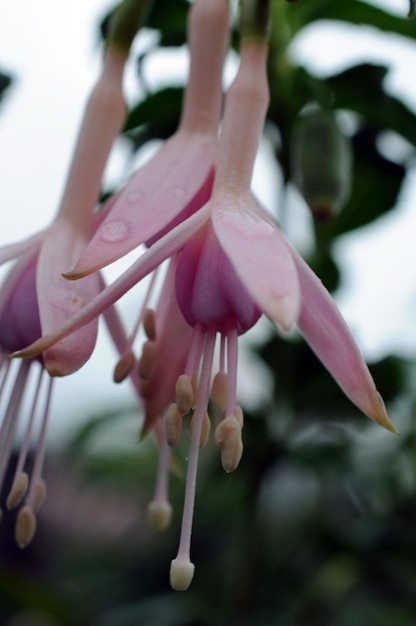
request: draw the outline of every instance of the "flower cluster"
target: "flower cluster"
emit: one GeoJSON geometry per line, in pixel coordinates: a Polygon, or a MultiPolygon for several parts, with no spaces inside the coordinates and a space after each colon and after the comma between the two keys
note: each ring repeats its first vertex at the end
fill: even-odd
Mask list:
{"type": "MultiPolygon", "coordinates": [[[[195,0],[190,10],[188,32],[191,65],[178,132],[126,184],[96,216],[92,213],[106,156],[122,120],[120,77],[124,60],[107,52],[103,73],[108,104],[98,106],[105,120],[87,115],[61,208],[52,227],[28,241],[3,252],[2,260],[19,256],[19,260],[3,287],[0,304],[0,343],[3,354],[2,367],[8,371],[7,352],[23,359],[14,385],[21,390],[32,363],[39,362],[53,376],[67,375],[82,365],[94,349],[98,316],[104,314],[121,355],[113,376],[119,382],[130,375],[142,401],[145,415],[143,433],[153,429],[160,446],[160,465],[155,495],[148,509],[150,524],[160,530],[168,525],[171,513],[167,492],[171,453],[180,439],[184,415],[192,415],[182,528],[178,553],[171,563],[170,578],[173,589],[185,590],[191,583],[195,569],[190,557],[191,533],[199,452],[210,435],[209,397],[214,403],[221,418],[215,425],[214,439],[220,450],[222,464],[227,473],[236,469],[243,453],[243,412],[237,401],[238,337],[252,328],[263,314],[284,331],[296,326],[351,401],[371,419],[394,431],[359,348],[327,290],[291,245],[251,192],[252,172],[268,105],[267,56],[267,21],[262,12],[251,11],[251,2],[243,2],[239,69],[222,105],[222,70],[230,36],[227,0],[195,0]],[[146,297],[131,337],[126,337],[112,307],[121,296],[148,275],[154,274],[165,261],[169,261],[155,310],[150,309],[146,297]],[[98,270],[143,244],[145,248],[133,265],[110,285],[105,287],[98,270]],[[140,358],[136,358],[133,347],[137,327],[142,326],[147,336],[140,358]],[[219,354],[218,369],[212,379],[216,346],[219,354]],[[117,90],[112,84],[116,72],[117,90]]],[[[40,470],[35,469],[17,535],[22,546],[34,535],[33,519],[41,498],[40,470]]],[[[13,396],[5,413],[0,438],[0,449],[11,450],[19,402],[13,396]]],[[[21,501],[26,489],[21,459],[9,499],[12,506],[21,501]]],[[[38,453],[43,454],[44,434],[38,453]]]]}

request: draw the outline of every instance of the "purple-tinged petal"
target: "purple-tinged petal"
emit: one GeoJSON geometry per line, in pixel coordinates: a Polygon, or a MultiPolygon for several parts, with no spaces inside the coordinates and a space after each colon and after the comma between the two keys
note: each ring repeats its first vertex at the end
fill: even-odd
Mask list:
{"type": "Polygon", "coordinates": [[[319,279],[295,250],[291,249],[298,272],[302,295],[301,310],[298,322],[298,328],[312,349],[350,400],[367,416],[391,432],[398,433],[387,416],[385,407],[358,346],[353,336],[339,310],[331,296],[319,279]]]}
{"type": "Polygon", "coordinates": [[[21,256],[11,269],[4,282],[0,294],[0,344],[2,352],[9,352],[17,350],[34,341],[40,337],[41,333],[36,287],[37,253],[29,252],[21,256]]]}
{"type": "Polygon", "coordinates": [[[184,372],[188,353],[190,348],[193,330],[185,321],[179,309],[175,294],[175,283],[176,259],[173,259],[170,264],[155,313],[156,329],[156,341],[155,364],[148,379],[141,382],[141,394],[143,398],[145,409],[145,420],[142,434],[145,435],[153,426],[157,419],[163,416],[171,402],[175,400],[175,388],[179,375],[184,372]]]}
{"type": "MultiPolygon", "coordinates": [[[[54,332],[77,313],[100,292],[100,283],[98,275],[94,275],[73,283],[63,278],[62,272],[73,264],[85,246],[85,241],[71,226],[66,220],[57,220],[51,228],[49,235],[44,242],[39,255],[37,267],[37,289],[42,335],[48,335],[54,332]]],[[[95,346],[97,334],[97,319],[90,323],[45,352],[43,356],[45,366],[52,376],[63,376],[78,370],[90,357],[95,346]]]]}
{"type": "MultiPolygon", "coordinates": [[[[209,209],[207,205],[160,240],[146,252],[127,270],[115,281],[79,310],[58,329],[43,337],[26,348],[13,354],[12,357],[33,357],[46,350],[72,333],[94,320],[128,291],[166,259],[171,256],[184,245],[189,238],[209,219],[209,209]]],[[[71,278],[71,274],[67,274],[67,278],[71,278]]]]}
{"type": "Polygon", "coordinates": [[[117,199],[107,217],[99,227],[77,264],[74,273],[80,277],[97,270],[118,259],[139,245],[165,233],[167,226],[180,217],[184,219],[207,203],[211,191],[215,149],[214,138],[208,135],[183,133],[179,132],[166,143],[152,159],[133,176],[117,199]]]}
{"type": "Polygon", "coordinates": [[[300,292],[296,269],[288,247],[278,228],[269,220],[263,218],[251,196],[247,195],[241,198],[225,197],[216,199],[212,217],[215,232],[221,245],[231,262],[239,278],[253,299],[266,315],[286,330],[296,323],[300,307],[300,292]]]}

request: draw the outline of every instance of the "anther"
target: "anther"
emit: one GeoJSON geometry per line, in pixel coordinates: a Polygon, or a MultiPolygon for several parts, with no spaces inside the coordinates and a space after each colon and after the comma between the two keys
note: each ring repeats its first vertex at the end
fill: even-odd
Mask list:
{"type": "Polygon", "coordinates": [[[155,313],[153,309],[148,308],[143,311],[143,327],[146,335],[149,340],[154,341],[156,340],[156,332],[155,313]]]}
{"type": "Polygon", "coordinates": [[[166,529],[169,525],[171,520],[172,512],[172,507],[168,502],[164,502],[150,501],[147,507],[147,519],[149,527],[154,530],[161,531],[166,529]]]}
{"type": "Polygon", "coordinates": [[[224,412],[226,408],[227,404],[227,383],[228,381],[227,374],[223,372],[218,372],[215,376],[213,380],[212,387],[212,398],[219,411],[224,412]]]}
{"type": "Polygon", "coordinates": [[[179,441],[181,435],[182,429],[182,416],[178,409],[176,403],[172,403],[169,407],[165,415],[165,433],[166,439],[170,447],[175,447],[179,441]]]}
{"type": "Polygon", "coordinates": [[[36,514],[38,512],[43,503],[46,498],[47,493],[46,482],[42,479],[38,479],[35,486],[34,490],[33,503],[33,509],[36,514]]]}
{"type": "Polygon", "coordinates": [[[148,341],[144,342],[142,350],[142,355],[138,363],[138,374],[140,378],[145,379],[149,378],[154,365],[155,359],[156,345],[154,341],[148,341]]]}
{"type": "Polygon", "coordinates": [[[123,354],[116,365],[114,369],[113,378],[114,382],[119,383],[125,380],[130,373],[134,366],[136,361],[135,356],[131,349],[123,354]]]}
{"type": "Polygon", "coordinates": [[[240,462],[243,450],[243,446],[241,436],[241,426],[235,415],[230,415],[219,423],[215,431],[215,443],[221,447],[221,459],[223,467],[226,472],[230,472],[235,470],[240,462]]]}
{"type": "Polygon", "coordinates": [[[244,422],[244,416],[242,408],[238,405],[236,405],[234,411],[234,415],[236,418],[241,427],[242,428],[243,428],[244,422]]]}
{"type": "Polygon", "coordinates": [[[16,542],[20,548],[26,547],[33,539],[36,529],[36,518],[32,509],[27,505],[26,505],[19,510],[15,528],[15,536],[16,542]]]}
{"type": "Polygon", "coordinates": [[[18,506],[25,495],[27,491],[28,485],[28,476],[25,472],[21,472],[15,476],[14,480],[7,499],[6,504],[7,508],[10,510],[18,506]]]}
{"type": "Polygon", "coordinates": [[[191,378],[184,374],[179,376],[176,385],[176,402],[178,410],[182,415],[186,415],[193,408],[194,404],[194,395],[191,378]]]}
{"type": "Polygon", "coordinates": [[[192,581],[194,575],[195,565],[189,561],[183,561],[177,558],[172,560],[170,570],[170,582],[171,586],[174,590],[181,591],[185,591],[190,585],[192,581]]]}
{"type": "MultiPolygon", "coordinates": [[[[200,438],[199,447],[201,448],[205,447],[206,444],[208,440],[211,428],[211,422],[209,418],[207,411],[204,416],[202,421],[200,438]]],[[[191,428],[193,428],[193,419],[192,417],[191,424],[191,428]]]]}

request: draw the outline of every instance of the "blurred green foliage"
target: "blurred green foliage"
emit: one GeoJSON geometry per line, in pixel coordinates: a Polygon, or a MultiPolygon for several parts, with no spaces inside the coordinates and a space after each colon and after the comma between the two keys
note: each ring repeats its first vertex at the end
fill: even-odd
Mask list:
{"type": "MultiPolygon", "coordinates": [[[[276,335],[252,349],[270,373],[271,391],[252,411],[245,410],[244,457],[237,472],[225,476],[212,443],[203,452],[199,474],[193,540],[193,559],[197,566],[195,580],[186,595],[170,591],[168,580],[169,563],[176,553],[183,497],[186,450],[178,449],[176,470],[171,477],[171,496],[175,511],[172,527],[158,536],[146,528],[144,507],[151,498],[156,469],[156,446],[149,439],[138,445],[135,419],[119,413],[94,416],[76,435],[59,458],[49,457],[50,496],[40,516],[37,540],[23,553],[11,542],[13,517],[4,518],[0,541],[0,623],[10,626],[225,626],[414,626],[416,619],[416,483],[415,366],[393,354],[370,366],[401,435],[397,438],[365,420],[348,401],[306,345],[298,338],[289,341],[276,335]],[[121,429],[126,435],[124,445],[112,445],[121,429]]],[[[269,66],[271,98],[266,131],[286,185],[292,180],[292,139],[299,113],[312,103],[337,116],[348,111],[355,121],[350,138],[354,164],[350,197],[340,214],[328,224],[314,224],[315,248],[308,260],[328,287],[334,290],[342,278],[332,254],[334,240],[343,234],[368,225],[394,209],[411,162],[394,163],[379,150],[379,137],[388,129],[404,138],[414,150],[416,143],[416,114],[385,88],[389,67],[364,63],[323,79],[313,75],[304,67],[296,67],[287,52],[295,36],[314,21],[333,20],[399,35],[416,45],[416,21],[393,15],[364,1],[304,0],[294,3],[273,0],[269,66]]],[[[123,132],[134,154],[151,140],[168,138],[178,125],[183,88],[166,84],[159,89],[145,91],[143,98],[131,107],[123,132]]],[[[146,26],[159,32],[158,39],[137,60],[137,78],[142,86],[147,61],[160,50],[184,45],[188,3],[184,0],[155,0],[146,26]]],[[[7,85],[0,76],[0,96],[7,85]]]]}

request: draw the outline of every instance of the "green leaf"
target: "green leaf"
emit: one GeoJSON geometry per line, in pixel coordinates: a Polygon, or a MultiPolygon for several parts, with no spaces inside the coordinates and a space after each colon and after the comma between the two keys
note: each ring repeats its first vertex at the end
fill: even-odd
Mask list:
{"type": "Polygon", "coordinates": [[[185,0],[156,0],[153,4],[146,23],[146,27],[158,30],[160,34],[159,46],[169,47],[174,46],[182,46],[186,41],[186,23],[190,4],[185,0]]]}
{"type": "Polygon", "coordinates": [[[130,111],[128,115],[122,132],[130,138],[137,149],[139,146],[152,139],[166,139],[172,135],[177,129],[181,110],[183,94],[183,89],[179,87],[168,87],[160,90],[154,93],[150,94],[130,111]]]}
{"type": "Polygon", "coordinates": [[[332,20],[349,22],[350,24],[371,26],[385,32],[390,32],[414,39],[416,38],[416,22],[407,19],[405,14],[402,18],[391,14],[377,7],[368,4],[359,0],[338,1],[330,0],[315,0],[313,1],[304,1],[295,6],[290,14],[292,21],[292,27],[294,32],[298,31],[307,24],[320,20],[332,20]]]}
{"type": "Polygon", "coordinates": [[[385,92],[383,84],[389,70],[383,65],[361,64],[329,78],[325,81],[333,93],[333,107],[340,109],[348,109],[356,112],[363,116],[367,122],[380,129],[390,129],[400,134],[411,143],[416,146],[416,115],[399,100],[385,92]]]}

